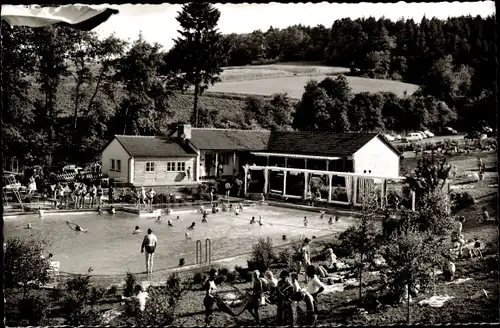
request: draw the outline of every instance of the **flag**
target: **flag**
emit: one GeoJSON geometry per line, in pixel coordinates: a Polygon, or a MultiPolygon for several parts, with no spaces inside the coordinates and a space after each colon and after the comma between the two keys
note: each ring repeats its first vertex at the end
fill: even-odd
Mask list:
{"type": "Polygon", "coordinates": [[[118,13],[118,10],[107,8],[97,9],[84,5],[67,5],[56,7],[34,7],[7,5],[2,5],[1,14],[2,19],[12,26],[42,27],[52,25],[58,25],[67,26],[81,30],[91,30],[108,20],[111,15],[118,13]]]}

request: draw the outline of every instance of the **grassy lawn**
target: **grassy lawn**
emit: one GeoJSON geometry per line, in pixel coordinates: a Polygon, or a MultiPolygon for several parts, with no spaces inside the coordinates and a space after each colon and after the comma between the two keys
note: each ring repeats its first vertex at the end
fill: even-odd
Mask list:
{"type": "MultiPolygon", "coordinates": [[[[329,76],[327,75],[303,76],[286,76],[271,78],[253,80],[225,81],[216,84],[208,89],[210,92],[233,93],[263,95],[271,95],[277,93],[287,93],[292,99],[300,99],[304,91],[304,87],[311,78],[320,81],[329,76]]],[[[395,81],[371,79],[358,77],[347,77],[350,85],[354,93],[367,92],[393,92],[399,96],[403,96],[404,92],[411,94],[418,89],[418,85],[409,84],[395,81]]],[[[253,74],[252,70],[248,70],[249,74],[253,74]]]]}

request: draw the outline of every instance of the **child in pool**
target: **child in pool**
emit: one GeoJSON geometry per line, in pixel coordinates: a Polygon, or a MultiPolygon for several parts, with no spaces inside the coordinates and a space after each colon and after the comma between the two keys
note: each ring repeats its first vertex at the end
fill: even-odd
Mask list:
{"type": "Polygon", "coordinates": [[[161,223],[162,221],[162,217],[160,216],[158,216],[156,220],[156,223],[161,223]]]}
{"type": "Polygon", "coordinates": [[[168,219],[167,224],[169,227],[173,227],[172,221],[170,219],[169,221],[168,219]]]}
{"type": "Polygon", "coordinates": [[[240,210],[241,209],[237,208],[235,210],[235,215],[239,215],[240,210]]]}
{"type": "Polygon", "coordinates": [[[250,224],[255,224],[256,223],[255,218],[254,216],[253,216],[250,221],[250,224]]]}
{"type": "Polygon", "coordinates": [[[304,217],[304,218],[303,222],[305,227],[309,226],[308,225],[308,221],[307,217],[304,217]]]}
{"type": "Polygon", "coordinates": [[[200,222],[205,223],[209,222],[207,220],[207,212],[205,212],[207,211],[203,212],[202,221],[200,222]]]}
{"type": "Polygon", "coordinates": [[[258,222],[261,227],[263,224],[263,220],[262,215],[259,215],[259,221],[258,222]]]}
{"type": "Polygon", "coordinates": [[[187,239],[191,239],[191,237],[189,233],[189,232],[186,231],[185,234],[185,238],[187,239]]]}
{"type": "Polygon", "coordinates": [[[233,204],[230,204],[229,207],[229,211],[232,212],[233,210],[233,204]]]}
{"type": "Polygon", "coordinates": [[[333,223],[333,217],[330,217],[328,223],[330,225],[334,224],[333,223]]]}
{"type": "Polygon", "coordinates": [[[136,226],[133,233],[134,234],[142,233],[142,230],[138,227],[140,226],[136,226]]]}
{"type": "Polygon", "coordinates": [[[98,215],[102,215],[103,213],[103,212],[100,206],[97,207],[98,215]]]}
{"type": "Polygon", "coordinates": [[[186,229],[193,230],[194,230],[195,226],[195,222],[191,222],[193,223],[186,229]]]}

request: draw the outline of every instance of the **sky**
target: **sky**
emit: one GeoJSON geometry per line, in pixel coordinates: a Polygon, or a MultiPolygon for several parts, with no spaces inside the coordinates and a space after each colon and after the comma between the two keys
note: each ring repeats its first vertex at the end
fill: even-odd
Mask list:
{"type": "MultiPolygon", "coordinates": [[[[479,15],[484,17],[495,13],[495,1],[476,2],[408,3],[401,2],[387,4],[361,3],[355,4],[309,3],[287,4],[278,3],[260,4],[215,4],[221,13],[218,27],[221,33],[225,34],[234,33],[249,33],[255,30],[266,31],[269,27],[282,28],[297,24],[309,26],[315,26],[319,24],[330,27],[335,20],[348,17],[353,19],[372,16],[378,18],[383,16],[392,20],[396,20],[400,18],[412,18],[418,21],[424,16],[429,18],[436,17],[442,19],[450,17],[466,15],[475,16],[479,15]]],[[[165,4],[157,5],[112,5],[106,6],[118,9],[120,13],[111,17],[108,21],[95,29],[100,37],[106,37],[114,33],[119,38],[131,41],[136,40],[141,31],[147,42],[158,42],[167,50],[171,48],[173,44],[172,39],[177,38],[179,26],[175,18],[182,5],[165,4]]],[[[93,7],[103,7],[107,5],[96,5],[93,7]]]]}

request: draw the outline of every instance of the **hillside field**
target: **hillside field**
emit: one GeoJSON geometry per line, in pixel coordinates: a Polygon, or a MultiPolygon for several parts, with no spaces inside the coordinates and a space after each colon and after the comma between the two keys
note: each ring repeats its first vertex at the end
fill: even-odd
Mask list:
{"type": "MultiPolygon", "coordinates": [[[[349,68],[324,66],[316,64],[298,63],[283,63],[279,64],[248,66],[227,67],[221,75],[222,82],[216,84],[208,89],[209,92],[228,93],[250,95],[260,95],[269,96],[276,93],[287,93],[292,99],[300,99],[304,91],[305,84],[311,79],[320,81],[327,77],[334,75],[343,74],[349,72],[349,68]]],[[[405,92],[410,95],[418,89],[417,85],[388,80],[374,79],[346,76],[354,93],[367,92],[393,92],[399,96],[403,96],[405,92]]]]}

